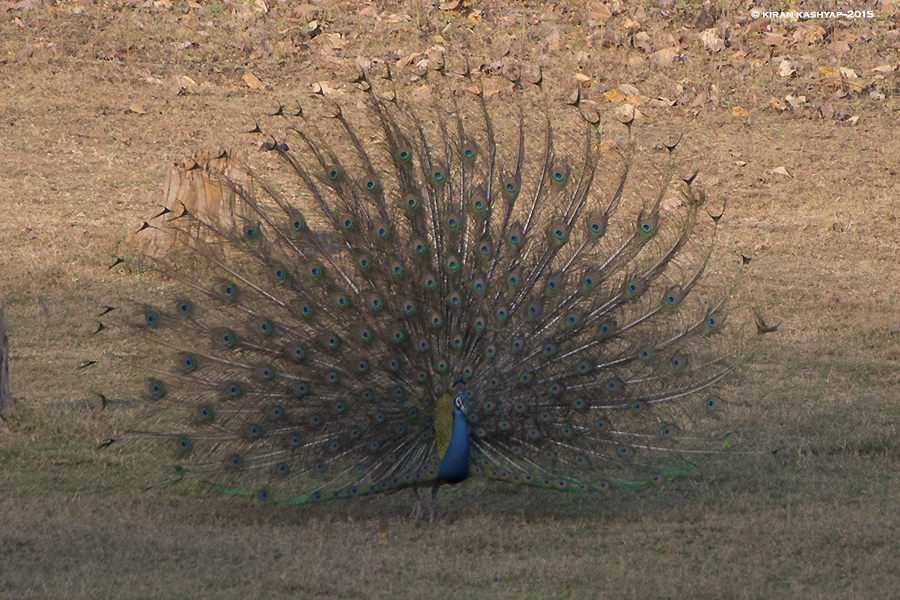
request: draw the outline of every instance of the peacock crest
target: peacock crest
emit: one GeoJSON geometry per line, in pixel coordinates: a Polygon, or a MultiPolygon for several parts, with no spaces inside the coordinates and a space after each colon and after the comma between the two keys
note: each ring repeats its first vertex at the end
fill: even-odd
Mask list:
{"type": "Polygon", "coordinates": [[[310,107],[278,111],[279,123],[261,146],[286,167],[269,177],[248,169],[249,178],[223,178],[222,184],[240,199],[241,211],[230,221],[177,209],[156,219],[191,249],[155,260],[154,267],[180,283],[181,293],[164,306],[143,308],[135,326],[168,358],[142,366],[152,372],[144,393],[155,420],[129,436],[161,444],[186,474],[210,482],[220,491],[290,505],[452,483],[475,477],[578,492],[651,485],[691,468],[703,456],[721,451],[725,437],[715,385],[733,368],[740,353],[739,335],[724,330],[722,308],[730,286],[706,276],[720,214],[711,217],[692,176],[680,178],[673,143],[660,149],[661,160],[648,161],[635,150],[633,118],[616,118],[576,96],[568,105],[544,99],[544,83],[437,69],[417,77],[412,95],[385,69],[380,78],[364,73],[356,82],[363,102],[338,104],[319,93],[310,107]],[[483,86],[490,79],[506,83],[505,92],[488,98],[483,86]],[[620,139],[610,144],[600,137],[605,129],[620,139]]]}

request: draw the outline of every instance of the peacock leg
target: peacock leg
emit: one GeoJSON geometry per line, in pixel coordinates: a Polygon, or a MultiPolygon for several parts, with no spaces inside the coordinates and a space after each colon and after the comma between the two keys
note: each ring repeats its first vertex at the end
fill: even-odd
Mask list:
{"type": "Polygon", "coordinates": [[[422,519],[423,515],[421,499],[418,493],[418,487],[414,486],[412,487],[415,497],[416,501],[414,507],[410,516],[411,519],[422,519]]]}
{"type": "Polygon", "coordinates": [[[436,511],[436,502],[439,486],[440,485],[436,485],[432,488],[432,492],[431,494],[432,498],[431,509],[430,523],[434,523],[435,519],[436,511]]]}

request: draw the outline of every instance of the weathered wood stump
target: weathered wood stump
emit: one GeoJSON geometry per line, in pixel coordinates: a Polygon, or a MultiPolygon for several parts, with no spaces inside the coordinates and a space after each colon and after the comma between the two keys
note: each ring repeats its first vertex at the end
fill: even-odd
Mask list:
{"type": "Polygon", "coordinates": [[[194,157],[176,161],[168,168],[164,184],[163,206],[171,211],[152,223],[153,228],[143,232],[140,241],[143,253],[152,258],[162,258],[184,246],[194,246],[199,242],[207,242],[207,235],[198,221],[190,227],[176,226],[171,222],[185,211],[216,228],[227,231],[232,230],[236,220],[247,216],[248,208],[240,194],[253,198],[253,182],[246,169],[246,154],[242,152],[234,154],[227,152],[210,159],[208,152],[200,150],[194,157]]]}
{"type": "MultiPolygon", "coordinates": [[[[11,393],[9,378],[9,350],[8,337],[6,333],[5,313],[4,308],[0,305],[0,410],[6,408],[10,408],[15,404],[14,399],[11,393]]],[[[0,416],[0,434],[8,433],[8,429],[0,416]]]]}

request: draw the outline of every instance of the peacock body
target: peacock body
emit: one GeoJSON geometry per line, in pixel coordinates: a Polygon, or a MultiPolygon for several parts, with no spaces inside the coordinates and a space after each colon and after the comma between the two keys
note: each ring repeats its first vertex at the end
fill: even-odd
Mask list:
{"type": "MultiPolygon", "coordinates": [[[[732,368],[738,351],[734,336],[722,335],[721,301],[697,299],[716,287],[702,288],[717,221],[706,217],[702,195],[675,175],[675,161],[639,179],[633,175],[634,144],[600,147],[599,118],[581,103],[535,112],[525,102],[542,99],[540,86],[516,90],[492,103],[466,73],[467,92],[453,93],[447,73],[438,71],[430,108],[413,107],[392,90],[376,90],[361,76],[366,108],[352,111],[319,97],[329,119],[302,110],[287,119],[286,138],[270,136],[262,147],[281,157],[292,183],[280,187],[253,173],[249,183],[227,182],[243,200],[243,214],[230,223],[186,211],[162,217],[192,247],[186,259],[160,259],[156,266],[181,284],[182,293],[167,306],[142,309],[137,327],[172,359],[153,366],[145,394],[155,419],[131,437],[156,441],[182,464],[183,473],[210,482],[221,491],[291,505],[427,486],[434,488],[474,477],[574,491],[650,485],[690,468],[703,455],[720,451],[724,440],[712,386],[732,368]]],[[[628,119],[616,127],[630,135],[628,119]]]]}

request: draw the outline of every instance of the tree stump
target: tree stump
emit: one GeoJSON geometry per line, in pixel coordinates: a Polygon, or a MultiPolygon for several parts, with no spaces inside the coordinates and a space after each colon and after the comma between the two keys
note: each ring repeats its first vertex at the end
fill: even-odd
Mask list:
{"type": "MultiPolygon", "coordinates": [[[[11,408],[15,403],[10,390],[9,375],[9,351],[8,338],[6,332],[5,314],[4,308],[0,305],[0,410],[7,408],[11,408]]],[[[0,434],[8,433],[8,429],[0,416],[0,434]]]]}
{"type": "Polygon", "coordinates": [[[240,152],[234,155],[230,151],[212,159],[207,152],[200,150],[194,157],[176,161],[168,169],[164,183],[163,206],[170,211],[151,229],[145,230],[141,243],[143,254],[153,258],[161,258],[186,246],[192,247],[207,240],[200,221],[222,230],[229,231],[233,229],[235,221],[248,216],[249,209],[243,197],[253,198],[253,182],[246,169],[246,153],[240,152]],[[185,211],[200,219],[189,228],[176,226],[171,222],[185,211]]]}

